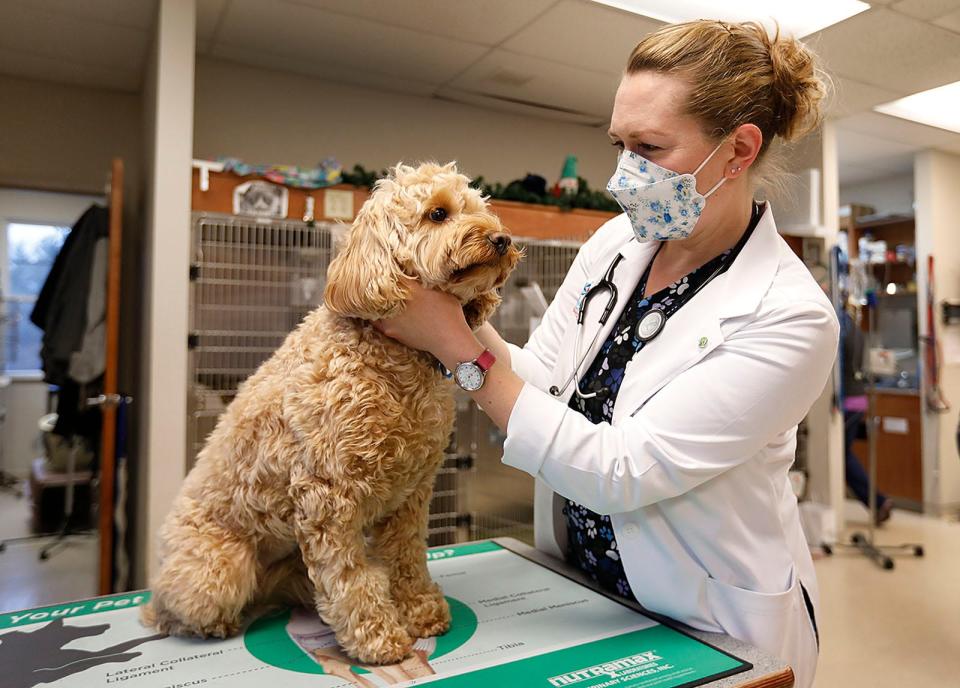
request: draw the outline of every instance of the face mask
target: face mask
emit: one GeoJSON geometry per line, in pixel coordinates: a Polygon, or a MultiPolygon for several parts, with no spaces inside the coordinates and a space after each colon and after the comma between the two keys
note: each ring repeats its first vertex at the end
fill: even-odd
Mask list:
{"type": "Polygon", "coordinates": [[[704,207],[706,199],[726,181],[725,176],[702,196],[696,189],[696,176],[723,144],[722,141],[692,173],[680,174],[660,166],[635,153],[625,150],[620,153],[617,169],[606,187],[629,218],[637,239],[641,241],[685,239],[691,235],[704,207]]]}

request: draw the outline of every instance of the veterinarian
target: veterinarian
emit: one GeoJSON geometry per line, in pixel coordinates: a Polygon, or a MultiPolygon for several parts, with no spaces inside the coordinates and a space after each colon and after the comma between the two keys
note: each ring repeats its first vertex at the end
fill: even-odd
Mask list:
{"type": "Polygon", "coordinates": [[[471,333],[455,298],[417,286],[403,314],[378,325],[387,334],[437,357],[506,434],[503,461],[536,477],[536,546],[572,561],[608,589],[696,628],[726,633],[775,654],[793,666],[799,688],[812,685],[818,654],[818,588],[787,474],[796,452],[796,427],[825,386],[837,348],[839,323],[817,283],[778,234],[771,205],[754,202],[754,189],[769,163],[766,155],[774,139],[794,140],[818,124],[825,88],[812,54],[793,38],[771,37],[758,25],[703,21],[667,26],[647,37],[634,49],[617,92],[608,135],[620,152],[608,188],[626,212],[606,223],[583,246],[542,321],[523,349],[505,343],[488,324],[471,333]]]}

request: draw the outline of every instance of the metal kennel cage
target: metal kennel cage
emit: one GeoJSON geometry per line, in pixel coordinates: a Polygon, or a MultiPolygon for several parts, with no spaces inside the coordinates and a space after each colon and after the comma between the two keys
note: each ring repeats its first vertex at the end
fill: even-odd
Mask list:
{"type": "MultiPolygon", "coordinates": [[[[266,360],[304,316],[321,302],[327,269],[335,251],[338,226],[331,223],[310,224],[287,220],[270,220],[206,213],[193,213],[189,340],[188,458],[191,464],[240,384],[266,360]]],[[[465,394],[457,395],[457,423],[434,491],[429,526],[429,544],[442,545],[480,537],[512,536],[532,543],[533,479],[500,463],[503,435],[465,394]]],[[[526,256],[502,290],[503,302],[493,321],[505,339],[523,345],[545,304],[553,298],[580,245],[575,242],[523,240],[526,256]]]]}
{"type": "MultiPolygon", "coordinates": [[[[463,512],[459,518],[458,540],[508,536],[533,544],[533,514],[534,478],[501,463],[504,435],[466,394],[458,391],[457,398],[458,414],[453,448],[454,460],[459,469],[460,503],[463,512]]],[[[581,246],[578,242],[537,240],[518,241],[526,255],[501,291],[503,302],[491,322],[508,342],[522,346],[538,323],[545,307],[553,299],[581,246]]]]}

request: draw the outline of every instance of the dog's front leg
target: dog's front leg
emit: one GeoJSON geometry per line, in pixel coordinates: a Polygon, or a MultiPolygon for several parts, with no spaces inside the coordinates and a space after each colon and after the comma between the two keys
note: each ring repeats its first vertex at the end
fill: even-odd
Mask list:
{"type": "Polygon", "coordinates": [[[435,478],[432,472],[425,481],[398,509],[376,525],[374,529],[374,552],[389,566],[391,591],[400,613],[401,619],[410,635],[416,638],[424,638],[442,634],[448,630],[451,620],[449,608],[440,588],[430,577],[426,564],[426,542],[429,506],[435,478]]]}
{"type": "Polygon", "coordinates": [[[316,588],[316,603],[319,614],[334,630],[341,646],[350,655],[365,663],[380,664],[399,662],[411,651],[413,641],[402,625],[390,594],[388,574],[384,567],[369,561],[366,555],[362,516],[357,506],[363,501],[358,495],[342,494],[329,485],[318,484],[296,490],[296,527],[303,560],[310,578],[316,588]]]}

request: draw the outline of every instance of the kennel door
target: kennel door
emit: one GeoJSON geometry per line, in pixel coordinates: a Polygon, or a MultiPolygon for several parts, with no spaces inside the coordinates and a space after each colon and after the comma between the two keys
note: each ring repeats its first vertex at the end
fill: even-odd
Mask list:
{"type": "Polygon", "coordinates": [[[190,282],[188,389],[188,468],[223,411],[236,394],[238,386],[266,360],[305,316],[321,302],[328,267],[334,252],[334,235],[341,230],[331,222],[308,223],[286,220],[265,221],[246,217],[205,213],[193,213],[190,282]]]}

